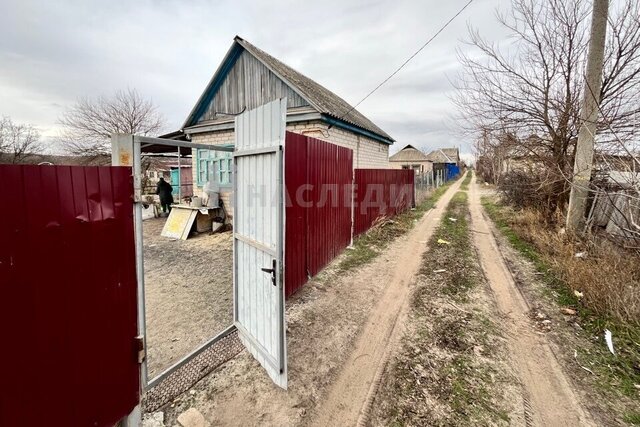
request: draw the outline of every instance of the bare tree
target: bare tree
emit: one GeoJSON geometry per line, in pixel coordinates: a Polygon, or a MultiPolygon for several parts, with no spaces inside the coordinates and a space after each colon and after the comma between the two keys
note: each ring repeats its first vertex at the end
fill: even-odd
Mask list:
{"type": "Polygon", "coordinates": [[[3,117],[0,122],[0,152],[6,160],[11,163],[21,163],[32,155],[42,152],[43,147],[40,141],[40,134],[32,125],[26,124],[16,124],[8,117],[3,117]]]}
{"type": "Polygon", "coordinates": [[[110,154],[110,137],[112,133],[126,133],[153,136],[157,135],[164,127],[164,119],[152,102],[143,98],[136,90],[130,89],[126,91],[116,91],[112,97],[101,96],[95,99],[83,98],[65,112],[58,122],[64,127],[61,136],[62,143],[70,154],[94,157],[106,156],[110,154]]]}
{"type": "MultiPolygon", "coordinates": [[[[474,48],[472,53],[458,55],[465,69],[455,84],[457,90],[456,101],[471,130],[479,131],[487,138],[499,139],[501,135],[511,135],[511,144],[516,144],[541,166],[549,193],[544,207],[550,220],[566,205],[571,177],[574,151],[577,138],[588,43],[590,1],[582,0],[513,0],[511,13],[497,15],[498,22],[512,34],[508,44],[502,45],[488,43],[475,29],[470,29],[469,44],[474,48]]],[[[599,136],[597,142],[603,147],[620,138],[631,137],[640,117],[640,4],[635,0],[621,0],[614,5],[609,22],[602,87],[600,95],[602,113],[598,125],[599,136]]]]}

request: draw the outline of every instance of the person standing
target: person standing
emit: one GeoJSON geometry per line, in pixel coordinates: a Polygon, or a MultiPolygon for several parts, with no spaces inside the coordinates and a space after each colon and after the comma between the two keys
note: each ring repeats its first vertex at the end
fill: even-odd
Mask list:
{"type": "Polygon", "coordinates": [[[173,202],[173,198],[172,194],[173,188],[169,183],[165,181],[163,177],[160,177],[156,190],[156,194],[159,195],[160,202],[163,212],[171,211],[171,205],[173,202]]]}

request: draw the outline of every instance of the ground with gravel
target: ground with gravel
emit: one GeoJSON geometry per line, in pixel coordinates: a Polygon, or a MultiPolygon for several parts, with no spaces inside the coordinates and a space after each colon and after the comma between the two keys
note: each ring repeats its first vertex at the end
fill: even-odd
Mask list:
{"type": "Polygon", "coordinates": [[[212,234],[204,233],[193,236],[186,240],[169,239],[160,235],[166,218],[157,218],[143,221],[144,237],[145,291],[147,334],[147,358],[150,379],[160,373],[201,344],[233,323],[232,242],[232,231],[212,234]]]}

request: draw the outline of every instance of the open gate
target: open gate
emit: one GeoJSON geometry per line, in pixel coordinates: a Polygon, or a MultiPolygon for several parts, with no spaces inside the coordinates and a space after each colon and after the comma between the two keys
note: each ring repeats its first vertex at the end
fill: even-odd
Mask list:
{"type": "Polygon", "coordinates": [[[284,190],[283,171],[283,153],[285,137],[287,101],[285,97],[239,115],[235,122],[236,141],[234,155],[235,166],[234,203],[234,321],[244,345],[266,370],[274,382],[282,388],[287,388],[286,340],[285,329],[283,273],[284,190]]]}
{"type": "Polygon", "coordinates": [[[153,378],[148,378],[145,356],[141,368],[141,381],[145,394],[145,408],[157,408],[187,389],[213,368],[238,352],[241,345],[237,337],[260,362],[264,366],[275,383],[284,388],[287,384],[285,324],[284,310],[283,263],[284,244],[283,149],[285,137],[286,99],[281,99],[236,117],[236,148],[133,135],[112,135],[112,159],[114,165],[129,165],[133,167],[134,208],[138,294],[138,333],[146,341],[143,244],[142,240],[141,155],[151,146],[156,151],[162,147],[180,150],[211,149],[222,151],[234,151],[235,178],[234,183],[234,324],[198,347],[173,365],[153,378]]]}

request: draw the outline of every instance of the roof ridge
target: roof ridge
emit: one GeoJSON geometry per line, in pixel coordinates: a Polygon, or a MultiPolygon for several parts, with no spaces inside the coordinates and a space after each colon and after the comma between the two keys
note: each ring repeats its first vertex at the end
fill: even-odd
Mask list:
{"type": "Polygon", "coordinates": [[[443,150],[443,148],[439,148],[439,150],[444,156],[447,160],[452,161],[452,160],[443,150]]]}
{"type": "Polygon", "coordinates": [[[431,161],[428,157],[426,153],[410,144],[408,144],[394,154],[389,157],[389,161],[431,161]],[[406,150],[408,149],[414,150],[414,153],[406,150]],[[408,158],[412,156],[414,158],[408,158]]]}
{"type": "Polygon", "coordinates": [[[392,137],[356,109],[352,107],[349,103],[339,96],[314,80],[310,78],[246,40],[236,35],[234,41],[251,54],[268,68],[272,70],[277,76],[288,84],[315,108],[321,113],[347,123],[351,124],[379,135],[392,142],[395,140],[392,137]],[[291,75],[281,75],[282,73],[273,69],[275,65],[284,69],[284,71],[290,71],[291,75]],[[265,63],[265,59],[269,60],[274,63],[265,63]],[[267,58],[261,58],[262,55],[267,58]]]}

